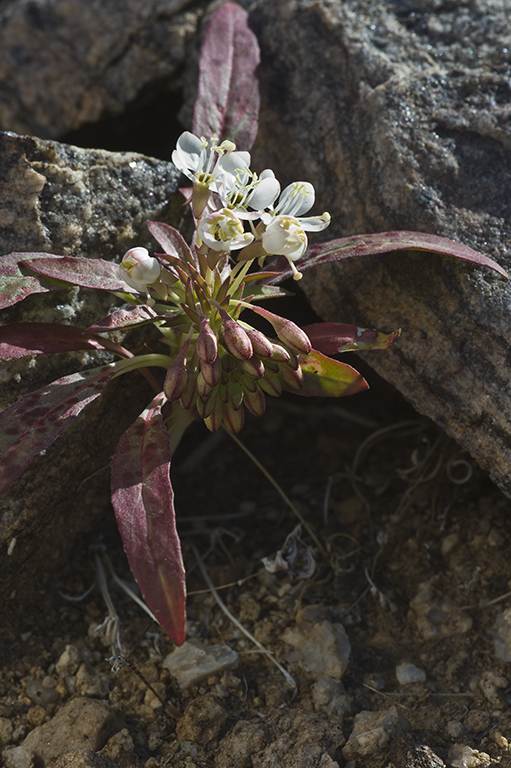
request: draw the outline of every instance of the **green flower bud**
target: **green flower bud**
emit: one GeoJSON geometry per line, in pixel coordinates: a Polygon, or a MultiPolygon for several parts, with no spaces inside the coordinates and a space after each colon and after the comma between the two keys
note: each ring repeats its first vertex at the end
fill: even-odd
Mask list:
{"type": "Polygon", "coordinates": [[[226,403],[223,408],[223,420],[227,429],[234,433],[240,432],[244,424],[244,410],[243,405],[236,409],[232,403],[226,403]]]}
{"type": "Polygon", "coordinates": [[[259,380],[258,383],[262,390],[268,394],[272,396],[279,397],[282,393],[282,384],[279,376],[273,373],[267,373],[264,377],[259,380]]]}
{"type": "Polygon", "coordinates": [[[243,388],[244,392],[243,403],[249,410],[252,413],[256,416],[261,416],[265,413],[266,402],[264,394],[258,385],[254,393],[243,388]]]}
{"type": "Polygon", "coordinates": [[[243,390],[240,383],[232,379],[227,383],[225,390],[226,394],[225,395],[226,399],[225,402],[230,402],[233,406],[236,409],[240,407],[243,399],[243,390]]]}
{"type": "Polygon", "coordinates": [[[278,344],[272,342],[272,362],[289,362],[290,358],[289,352],[285,348],[278,344]]]}
{"type": "Polygon", "coordinates": [[[208,418],[212,413],[216,407],[217,402],[221,402],[218,397],[218,394],[215,387],[215,389],[211,390],[207,396],[203,397],[199,396],[197,399],[196,404],[197,411],[200,417],[204,419],[208,418]]]}
{"type": "Polygon", "coordinates": [[[222,422],[224,407],[220,399],[215,398],[215,404],[213,409],[209,415],[204,418],[204,422],[207,428],[212,432],[214,432],[218,430],[222,424],[222,422]]]}

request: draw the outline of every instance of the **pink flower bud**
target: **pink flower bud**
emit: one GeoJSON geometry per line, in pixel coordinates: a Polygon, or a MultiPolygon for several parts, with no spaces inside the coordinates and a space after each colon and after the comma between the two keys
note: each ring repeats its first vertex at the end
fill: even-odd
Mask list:
{"type": "Polygon", "coordinates": [[[168,369],[165,378],[163,390],[165,395],[169,401],[179,400],[183,394],[187,383],[188,377],[186,362],[186,357],[190,344],[189,338],[186,340],[168,369]]]}
{"type": "Polygon", "coordinates": [[[245,330],[251,342],[255,354],[263,358],[267,358],[273,356],[273,348],[272,344],[266,336],[258,330],[250,328],[245,330]]]}
{"type": "Polygon", "coordinates": [[[126,282],[128,286],[136,291],[144,293],[147,289],[147,286],[152,284],[159,278],[161,270],[161,265],[157,259],[149,256],[149,252],[144,247],[135,247],[126,252],[121,262],[120,267],[122,279],[126,282]]]}
{"type": "Polygon", "coordinates": [[[222,309],[218,306],[218,310],[221,316],[224,328],[224,337],[225,343],[232,355],[238,359],[249,359],[253,354],[253,348],[250,339],[245,331],[240,324],[235,321],[222,309]]]}
{"type": "Polygon", "coordinates": [[[285,344],[298,353],[308,354],[312,348],[311,342],[305,332],[301,329],[293,322],[256,305],[252,305],[251,309],[258,314],[266,319],[272,325],[280,340],[285,344]]]}
{"type": "Polygon", "coordinates": [[[201,360],[200,365],[201,374],[205,381],[212,387],[216,386],[221,381],[222,373],[222,366],[219,358],[217,357],[212,363],[208,363],[201,360]]]}
{"type": "Polygon", "coordinates": [[[205,363],[213,363],[217,357],[218,345],[217,338],[205,317],[200,317],[200,330],[196,345],[197,353],[201,361],[205,363]]]}
{"type": "Polygon", "coordinates": [[[259,379],[264,375],[265,371],[265,367],[263,363],[260,358],[254,355],[250,359],[246,360],[242,360],[239,362],[239,366],[244,372],[248,374],[255,379],[259,379]]]}
{"type": "Polygon", "coordinates": [[[284,364],[279,370],[279,375],[286,385],[292,389],[300,389],[303,383],[303,373],[300,367],[296,370],[294,370],[284,364]]]}

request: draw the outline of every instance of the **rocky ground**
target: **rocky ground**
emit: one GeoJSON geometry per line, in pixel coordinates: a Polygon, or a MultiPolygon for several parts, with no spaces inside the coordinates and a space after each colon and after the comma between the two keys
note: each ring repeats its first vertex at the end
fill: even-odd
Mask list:
{"type": "MultiPolygon", "coordinates": [[[[244,453],[224,432],[211,438],[199,424],[188,432],[176,455],[173,476],[180,530],[189,577],[188,642],[179,651],[111,579],[107,579],[119,621],[123,658],[113,663],[103,599],[91,545],[103,544],[120,578],[131,580],[112,516],[104,519],[75,545],[72,559],[22,615],[21,630],[2,626],[2,649],[0,680],[0,725],[4,764],[10,768],[86,766],[241,768],[280,766],[457,766],[508,765],[511,736],[509,661],[511,657],[511,591],[508,548],[511,534],[510,505],[469,456],[405,403],[399,394],[369,371],[373,389],[350,400],[331,402],[290,398],[272,402],[263,420],[251,420],[241,437],[286,491],[318,542],[302,528],[302,542],[315,548],[318,564],[312,577],[292,580],[288,572],[269,573],[260,560],[279,551],[299,520],[244,453]],[[205,581],[197,557],[234,620],[225,615],[205,581]],[[68,599],[93,588],[81,601],[68,599]]],[[[307,550],[302,549],[296,570],[306,563],[307,550]]]]}

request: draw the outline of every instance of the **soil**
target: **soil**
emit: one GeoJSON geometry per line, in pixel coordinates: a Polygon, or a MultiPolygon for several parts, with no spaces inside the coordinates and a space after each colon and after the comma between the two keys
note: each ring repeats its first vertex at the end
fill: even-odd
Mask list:
{"type": "Polygon", "coordinates": [[[240,438],[272,474],[303,517],[302,541],[315,549],[316,567],[312,576],[292,579],[288,571],[269,573],[260,560],[279,551],[299,520],[268,480],[225,432],[211,437],[199,423],[190,428],[176,454],[172,470],[177,512],[188,576],[188,635],[203,646],[225,645],[239,653],[238,662],[183,690],[163,664],[173,645],[135,603],[109,579],[111,595],[119,617],[124,663],[112,664],[109,643],[98,627],[107,615],[89,545],[101,541],[121,578],[132,582],[112,514],[76,543],[72,558],[22,619],[22,633],[4,626],[3,635],[13,652],[3,657],[0,675],[0,727],[7,766],[145,766],[149,768],[249,768],[258,766],[416,766],[509,764],[511,681],[508,663],[496,657],[495,626],[506,636],[505,613],[511,601],[510,563],[511,506],[476,463],[429,421],[417,415],[395,390],[365,368],[373,389],[350,399],[330,402],[288,396],[271,402],[263,419],[249,419],[240,438]],[[116,716],[116,725],[88,745],[63,744],[61,757],[26,758],[10,748],[22,746],[28,734],[51,722],[75,699],[104,703],[116,716]],[[222,611],[197,565],[197,552],[228,610],[268,651],[262,653],[222,611]],[[81,595],[92,586],[92,591],[80,601],[65,598],[81,595]],[[350,647],[330,638],[348,638],[350,647]],[[271,653],[287,676],[272,663],[271,653]],[[65,663],[75,653],[77,663],[65,663]]]}

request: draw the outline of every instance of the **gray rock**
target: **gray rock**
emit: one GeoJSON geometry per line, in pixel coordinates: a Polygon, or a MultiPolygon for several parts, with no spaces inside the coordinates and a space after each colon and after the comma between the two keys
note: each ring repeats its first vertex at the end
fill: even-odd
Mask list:
{"type": "Polygon", "coordinates": [[[192,638],[176,649],[165,658],[163,665],[176,679],[181,689],[185,689],[211,675],[219,673],[237,666],[239,659],[237,652],[227,646],[216,644],[205,646],[197,639],[192,638]]]}
{"type": "Polygon", "coordinates": [[[424,671],[413,664],[405,662],[403,662],[396,666],[396,677],[400,685],[406,685],[419,682],[425,682],[426,678],[426,675],[424,671]]]}
{"type": "Polygon", "coordinates": [[[294,649],[288,654],[288,662],[297,664],[303,670],[311,675],[317,680],[325,676],[339,681],[345,672],[348,664],[351,648],[347,634],[342,624],[324,620],[315,622],[301,621],[296,626],[288,627],[282,635],[282,639],[294,649]]]}
{"type": "MultiPolygon", "coordinates": [[[[170,164],[132,153],[121,154],[73,147],[11,134],[0,134],[0,256],[12,251],[40,251],[70,255],[119,259],[127,248],[151,242],[145,223],[150,218],[177,223],[173,216],[181,216],[181,200],[172,197],[177,185],[177,174],[170,164]]],[[[109,471],[103,471],[91,481],[92,474],[107,468],[118,439],[150,399],[151,391],[140,375],[130,375],[129,389],[121,378],[115,381],[102,398],[89,405],[78,419],[44,455],[39,455],[17,482],[0,497],[0,592],[3,608],[14,613],[32,591],[35,578],[41,587],[67,555],[77,533],[89,527],[95,515],[109,508],[109,471]]],[[[20,321],[69,323],[85,328],[108,313],[115,300],[110,294],[76,289],[29,296],[24,302],[0,313],[0,324],[20,321]]],[[[106,359],[87,352],[30,357],[2,364],[0,376],[0,407],[5,407],[24,394],[79,369],[100,366],[106,359]]]]}
{"type": "Polygon", "coordinates": [[[362,711],[354,717],[354,724],[352,733],[342,751],[343,756],[347,761],[356,760],[372,755],[380,755],[391,739],[396,736],[400,725],[400,717],[397,710],[394,706],[387,710],[379,712],[362,711]]]}
{"type": "Polygon", "coordinates": [[[410,607],[415,617],[417,629],[425,640],[448,637],[465,633],[472,628],[472,618],[461,610],[446,596],[440,593],[436,595],[435,588],[435,579],[421,583],[417,595],[410,603],[410,607]]]}
{"type": "Polygon", "coordinates": [[[22,0],[4,0],[0,9],[0,127],[5,130],[34,134],[44,138],[57,138],[87,122],[93,122],[106,115],[117,115],[135,100],[144,101],[149,93],[165,96],[179,87],[178,74],[184,63],[187,39],[195,32],[197,12],[185,12],[192,0],[156,0],[148,4],[133,0],[105,2],[101,0],[45,0],[30,4],[22,0]]]}
{"type": "Polygon", "coordinates": [[[20,747],[8,749],[3,752],[3,757],[8,768],[19,768],[28,766],[33,759],[37,765],[44,766],[65,753],[74,752],[96,752],[103,748],[111,736],[121,730],[122,724],[114,714],[103,703],[85,698],[78,698],[69,702],[47,723],[32,730],[20,747]]]}
{"type": "Polygon", "coordinates": [[[498,614],[495,620],[492,632],[496,657],[506,662],[511,661],[511,609],[506,609],[505,611],[498,614]]]}
{"type": "MultiPolygon", "coordinates": [[[[328,236],[402,229],[425,231],[457,239],[496,258],[505,267],[510,268],[511,206],[510,50],[511,20],[503,3],[478,3],[448,6],[431,1],[394,3],[390,0],[320,0],[314,3],[260,1],[253,12],[253,22],[262,46],[262,115],[255,155],[261,167],[272,167],[283,182],[306,178],[317,186],[317,211],[329,210],[333,221],[328,236]]],[[[327,266],[307,273],[302,286],[315,309],[324,319],[391,331],[400,326],[404,333],[392,350],[364,356],[377,371],[400,389],[418,410],[434,419],[474,455],[506,493],[511,494],[511,406],[509,378],[511,287],[497,276],[444,257],[404,253],[327,266]]]]}

